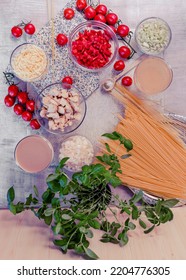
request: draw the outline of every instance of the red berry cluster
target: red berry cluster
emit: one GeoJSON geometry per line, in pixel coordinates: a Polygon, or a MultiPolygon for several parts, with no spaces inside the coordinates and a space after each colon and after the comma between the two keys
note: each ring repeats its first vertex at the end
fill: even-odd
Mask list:
{"type": "Polygon", "coordinates": [[[19,90],[18,86],[17,86],[13,84],[8,87],[8,95],[5,96],[4,101],[4,102],[7,107],[11,107],[14,106],[13,109],[16,115],[21,116],[24,121],[26,121],[30,122],[30,125],[32,129],[38,129],[40,128],[40,124],[38,123],[37,119],[34,119],[33,116],[35,106],[35,102],[33,99],[29,99],[28,94],[27,92],[19,90]]]}
{"type": "Polygon", "coordinates": [[[30,34],[28,35],[32,35],[34,34],[36,29],[34,25],[31,22],[27,23],[21,22],[23,23],[17,24],[19,25],[14,26],[11,28],[11,32],[13,36],[14,37],[18,38],[22,36],[23,32],[24,29],[25,33],[30,34]]]}

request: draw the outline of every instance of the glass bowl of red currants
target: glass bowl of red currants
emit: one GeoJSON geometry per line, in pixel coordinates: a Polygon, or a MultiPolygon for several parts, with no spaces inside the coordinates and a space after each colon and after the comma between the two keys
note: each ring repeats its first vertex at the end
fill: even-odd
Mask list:
{"type": "Polygon", "coordinates": [[[71,31],[69,35],[68,46],[69,54],[73,62],[77,65],[84,70],[89,71],[96,72],[104,69],[112,64],[116,57],[118,48],[118,40],[113,30],[107,25],[101,22],[93,20],[91,21],[87,21],[79,24],[71,31]]]}
{"type": "Polygon", "coordinates": [[[35,110],[38,121],[43,128],[49,132],[53,134],[67,134],[76,130],[82,123],[86,115],[87,105],[86,107],[86,102],[82,94],[75,87],[70,84],[64,83],[53,83],[44,88],[38,96],[36,100],[36,105],[35,110]]]}

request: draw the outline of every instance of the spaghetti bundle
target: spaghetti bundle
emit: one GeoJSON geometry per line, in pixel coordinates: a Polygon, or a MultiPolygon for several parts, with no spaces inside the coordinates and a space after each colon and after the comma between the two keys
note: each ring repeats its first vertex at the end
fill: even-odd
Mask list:
{"type": "Polygon", "coordinates": [[[118,174],[124,185],[126,185],[137,188],[158,196],[166,198],[175,198],[186,199],[186,147],[180,136],[179,130],[173,125],[171,120],[163,115],[154,108],[136,97],[126,89],[119,85],[117,85],[111,94],[126,106],[125,114],[125,118],[119,116],[119,122],[115,130],[132,141],[134,148],[129,152],[133,155],[125,160],[123,160],[119,157],[126,153],[125,147],[119,146],[118,141],[111,140],[107,141],[110,146],[112,152],[116,153],[120,160],[122,174],[118,174]]]}

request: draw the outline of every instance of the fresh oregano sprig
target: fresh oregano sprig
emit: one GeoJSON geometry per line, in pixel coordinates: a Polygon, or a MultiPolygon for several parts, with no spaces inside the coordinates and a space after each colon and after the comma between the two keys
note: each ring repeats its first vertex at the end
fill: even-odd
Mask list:
{"type": "MultiPolygon", "coordinates": [[[[83,166],[81,171],[74,173],[70,179],[63,169],[68,158],[62,159],[53,174],[48,175],[46,179],[47,188],[39,197],[39,191],[35,185],[32,192],[26,199],[25,202],[19,202],[15,203],[15,191],[13,186],[9,189],[7,194],[8,206],[11,212],[15,215],[26,210],[31,210],[37,217],[45,222],[52,229],[54,236],[54,244],[59,247],[62,252],[67,254],[68,250],[73,250],[78,254],[86,256],[92,259],[98,259],[96,253],[89,248],[89,240],[95,236],[93,230],[102,230],[103,233],[100,241],[105,243],[109,242],[123,246],[127,244],[129,239],[128,233],[136,228],[137,221],[146,234],[151,231],[156,227],[173,219],[173,214],[170,208],[177,204],[178,200],[174,199],[166,200],[158,200],[155,205],[149,205],[143,201],[143,191],[136,194],[128,201],[123,200],[117,195],[112,195],[112,187],[116,187],[121,184],[121,180],[117,177],[117,173],[121,173],[119,161],[116,155],[111,153],[109,145],[107,143],[106,148],[109,153],[98,157],[101,163],[83,166]],[[118,213],[125,213],[126,217],[122,222],[118,220],[118,213]],[[107,218],[110,212],[113,216],[113,221],[107,218]]],[[[124,144],[124,138],[116,138],[124,144]]]]}

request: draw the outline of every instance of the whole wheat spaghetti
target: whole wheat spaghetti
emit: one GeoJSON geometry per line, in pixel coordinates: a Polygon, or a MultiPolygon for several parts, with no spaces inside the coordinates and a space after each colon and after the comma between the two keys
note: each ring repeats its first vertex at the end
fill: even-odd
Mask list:
{"type": "MultiPolygon", "coordinates": [[[[119,115],[119,122],[115,130],[132,141],[134,148],[130,152],[132,156],[124,160],[120,159],[122,174],[118,174],[124,185],[131,186],[161,197],[186,199],[186,146],[180,137],[180,132],[175,126],[176,123],[163,115],[158,111],[144,101],[134,96],[131,92],[119,85],[117,85],[111,94],[121,102],[126,107],[125,114],[125,118],[119,115]]],[[[117,153],[118,157],[119,157],[126,153],[125,147],[119,146],[118,141],[109,140],[107,141],[110,146],[112,152],[117,153]]]]}

